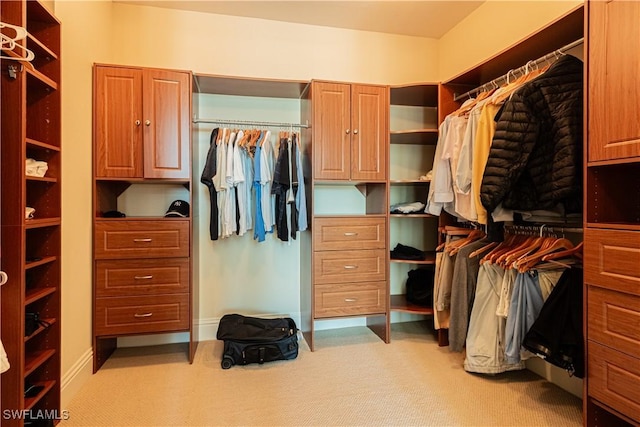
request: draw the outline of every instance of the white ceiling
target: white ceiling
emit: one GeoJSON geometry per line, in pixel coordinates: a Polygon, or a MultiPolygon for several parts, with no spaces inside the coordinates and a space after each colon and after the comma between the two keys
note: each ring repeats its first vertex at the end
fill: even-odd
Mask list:
{"type": "Polygon", "coordinates": [[[424,37],[439,38],[483,3],[484,1],[439,0],[411,1],[394,0],[390,1],[377,0],[373,1],[299,0],[280,1],[260,0],[211,1],[171,0],[112,0],[117,2],[211,13],[258,18],[314,25],[424,37]]]}

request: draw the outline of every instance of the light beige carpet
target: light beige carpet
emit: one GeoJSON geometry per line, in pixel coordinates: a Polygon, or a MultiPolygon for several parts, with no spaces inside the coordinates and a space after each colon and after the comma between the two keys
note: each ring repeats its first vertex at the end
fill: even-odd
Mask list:
{"type": "Polygon", "coordinates": [[[83,426],[448,426],[581,426],[581,400],[528,371],[513,372],[494,376],[486,376],[467,373],[462,368],[463,356],[438,345],[425,323],[393,324],[391,344],[385,344],[365,327],[316,332],[316,351],[312,353],[304,343],[297,359],[221,370],[222,342],[214,341],[200,343],[194,364],[188,365],[183,345],[166,346],[149,349],[118,349],[99,372],[91,378],[69,405],[70,419],[61,423],[62,427],[83,426]]]}

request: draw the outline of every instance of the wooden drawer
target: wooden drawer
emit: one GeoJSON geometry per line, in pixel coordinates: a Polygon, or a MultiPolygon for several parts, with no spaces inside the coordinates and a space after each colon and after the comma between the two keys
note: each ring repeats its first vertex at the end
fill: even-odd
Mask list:
{"type": "Polygon", "coordinates": [[[190,252],[189,220],[173,220],[128,220],[126,221],[96,221],[95,228],[95,258],[100,259],[135,258],[184,257],[188,257],[190,252]]]}
{"type": "Polygon", "coordinates": [[[592,229],[586,228],[584,238],[584,256],[585,282],[620,291],[640,295],[640,232],[634,231],[592,229]]]}
{"type": "Polygon", "coordinates": [[[146,295],[153,295],[189,292],[189,258],[165,259],[158,259],[114,260],[100,260],[96,261],[95,281],[96,285],[96,297],[146,295]]]}
{"type": "Polygon", "coordinates": [[[349,250],[386,248],[386,235],[385,218],[353,217],[355,218],[338,217],[314,218],[313,229],[313,239],[314,250],[349,250]]]}
{"type": "Polygon", "coordinates": [[[99,336],[141,333],[164,332],[170,331],[185,330],[189,328],[189,294],[184,294],[174,295],[146,296],[129,297],[97,298],[95,312],[95,334],[99,336]]]}
{"type": "Polygon", "coordinates": [[[640,422],[640,382],[640,359],[629,356],[589,340],[588,347],[588,394],[596,399],[638,422],[640,422]]]}
{"type": "Polygon", "coordinates": [[[593,286],[588,286],[588,311],[589,315],[588,330],[588,338],[633,356],[640,356],[640,297],[608,290],[593,286]]]}
{"type": "Polygon", "coordinates": [[[314,253],[314,283],[318,284],[383,281],[386,279],[386,250],[380,249],[378,250],[342,251],[327,251],[314,253]]]}
{"type": "Polygon", "coordinates": [[[344,316],[385,313],[387,297],[386,292],[386,282],[363,282],[361,283],[333,284],[329,285],[318,285],[314,286],[314,304],[315,318],[320,318],[344,316]]]}

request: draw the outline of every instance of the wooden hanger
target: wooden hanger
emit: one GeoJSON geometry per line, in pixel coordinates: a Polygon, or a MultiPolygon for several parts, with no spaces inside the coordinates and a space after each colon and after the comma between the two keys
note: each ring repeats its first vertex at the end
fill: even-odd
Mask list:
{"type": "Polygon", "coordinates": [[[572,248],[561,251],[545,255],[542,257],[542,261],[548,261],[573,256],[579,259],[583,259],[583,242],[581,242],[572,248]]]}
{"type": "Polygon", "coordinates": [[[474,251],[469,254],[468,258],[473,258],[478,256],[483,253],[487,250],[493,248],[499,244],[498,242],[489,242],[489,243],[478,249],[474,251]]]}
{"type": "Polygon", "coordinates": [[[559,250],[569,250],[573,248],[573,244],[568,240],[564,238],[549,238],[552,239],[550,243],[546,248],[542,248],[534,253],[530,255],[518,260],[515,265],[521,273],[522,272],[528,271],[541,261],[545,255],[548,255],[559,250]]]}
{"type": "Polygon", "coordinates": [[[476,241],[486,237],[486,235],[483,231],[478,229],[474,229],[467,237],[458,240],[452,243],[448,251],[446,246],[445,249],[450,255],[455,255],[460,249],[469,244],[476,241]]]}

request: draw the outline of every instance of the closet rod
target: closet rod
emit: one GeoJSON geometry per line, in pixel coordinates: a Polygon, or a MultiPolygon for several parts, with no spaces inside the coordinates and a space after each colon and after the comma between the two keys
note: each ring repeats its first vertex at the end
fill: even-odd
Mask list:
{"type": "Polygon", "coordinates": [[[518,234],[518,232],[526,232],[531,234],[546,233],[552,233],[556,234],[561,233],[583,233],[583,228],[579,227],[545,226],[547,225],[513,225],[506,224],[504,227],[505,232],[511,231],[511,234],[518,234]]]}
{"type": "Polygon", "coordinates": [[[252,126],[276,127],[285,128],[309,128],[308,124],[288,123],[280,122],[251,121],[235,120],[213,119],[202,119],[194,118],[193,123],[210,123],[224,125],[252,126]]]}
{"type": "Polygon", "coordinates": [[[526,64],[518,68],[510,70],[505,74],[486,83],[476,88],[459,95],[454,95],[454,101],[458,101],[464,98],[470,97],[472,95],[483,91],[493,86],[497,86],[497,83],[503,80],[506,81],[511,73],[515,74],[516,73],[525,71],[530,67],[537,65],[550,59],[556,57],[560,54],[577,46],[584,42],[584,38],[581,38],[535,60],[530,61],[526,64]]]}

